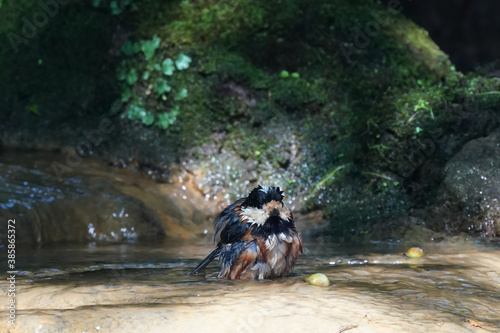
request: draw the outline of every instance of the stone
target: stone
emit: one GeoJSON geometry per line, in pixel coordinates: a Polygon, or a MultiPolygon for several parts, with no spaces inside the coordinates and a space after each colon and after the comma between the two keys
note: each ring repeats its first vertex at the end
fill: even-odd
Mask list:
{"type": "Polygon", "coordinates": [[[449,198],[451,203],[460,209],[463,222],[470,222],[469,231],[477,231],[486,236],[500,235],[500,130],[496,130],[486,137],[476,139],[469,142],[447,163],[444,169],[444,179],[441,190],[441,199],[449,198]]]}

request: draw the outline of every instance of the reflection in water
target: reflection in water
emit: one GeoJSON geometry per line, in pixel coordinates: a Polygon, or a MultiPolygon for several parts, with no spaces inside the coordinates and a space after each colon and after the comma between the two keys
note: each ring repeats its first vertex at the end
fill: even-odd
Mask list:
{"type": "MultiPolygon", "coordinates": [[[[352,332],[442,332],[499,331],[500,321],[500,265],[498,261],[500,249],[496,244],[483,245],[461,241],[422,245],[426,254],[423,258],[412,259],[402,256],[407,246],[396,243],[380,243],[362,247],[335,246],[318,246],[318,242],[306,244],[306,254],[300,258],[293,274],[286,278],[262,281],[222,281],[217,279],[218,267],[214,262],[205,272],[194,277],[186,275],[213,246],[209,243],[141,243],[83,247],[20,249],[17,259],[20,271],[17,284],[18,324],[13,332],[143,332],[183,332],[196,330],[200,332],[256,332],[273,330],[277,332],[301,332],[305,330],[318,329],[336,332],[341,328],[351,327],[352,332]],[[303,282],[304,276],[321,271],[331,279],[333,285],[324,288],[307,285],[303,282]],[[470,326],[477,321],[482,327],[470,326]]],[[[0,322],[0,331],[4,331],[6,322],[0,322]]],[[[7,288],[2,283],[2,292],[7,288]]]]}

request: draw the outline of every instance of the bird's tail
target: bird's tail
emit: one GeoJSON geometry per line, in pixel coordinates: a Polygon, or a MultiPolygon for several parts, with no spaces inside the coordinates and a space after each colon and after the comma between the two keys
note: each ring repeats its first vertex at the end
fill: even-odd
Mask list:
{"type": "Polygon", "coordinates": [[[217,247],[214,251],[209,254],[198,266],[189,273],[189,275],[192,275],[196,273],[200,270],[204,268],[206,266],[213,260],[218,256],[221,250],[221,247],[217,247]]]}

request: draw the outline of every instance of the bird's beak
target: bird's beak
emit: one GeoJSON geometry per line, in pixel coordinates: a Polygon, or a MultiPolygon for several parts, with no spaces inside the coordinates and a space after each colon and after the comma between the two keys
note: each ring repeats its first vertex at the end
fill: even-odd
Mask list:
{"type": "Polygon", "coordinates": [[[274,209],[270,212],[270,216],[279,216],[280,214],[280,213],[278,209],[274,209]]]}

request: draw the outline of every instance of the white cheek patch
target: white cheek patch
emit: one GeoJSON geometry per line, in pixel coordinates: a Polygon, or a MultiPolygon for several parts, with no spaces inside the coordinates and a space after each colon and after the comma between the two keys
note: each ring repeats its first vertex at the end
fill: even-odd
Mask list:
{"type": "Polygon", "coordinates": [[[280,213],[280,218],[286,221],[290,220],[291,216],[290,209],[280,203],[276,201],[272,201],[266,205],[262,208],[248,207],[241,208],[240,217],[243,222],[252,224],[256,224],[260,226],[264,224],[270,216],[270,212],[274,209],[278,209],[280,213]]]}
{"type": "Polygon", "coordinates": [[[280,211],[280,218],[286,221],[290,219],[291,215],[290,209],[287,207],[285,206],[284,205],[280,211]]]}
{"type": "Polygon", "coordinates": [[[260,209],[252,207],[246,207],[241,209],[241,219],[247,223],[254,224],[256,224],[260,226],[264,224],[268,218],[269,217],[267,213],[262,209],[260,209]]]}

